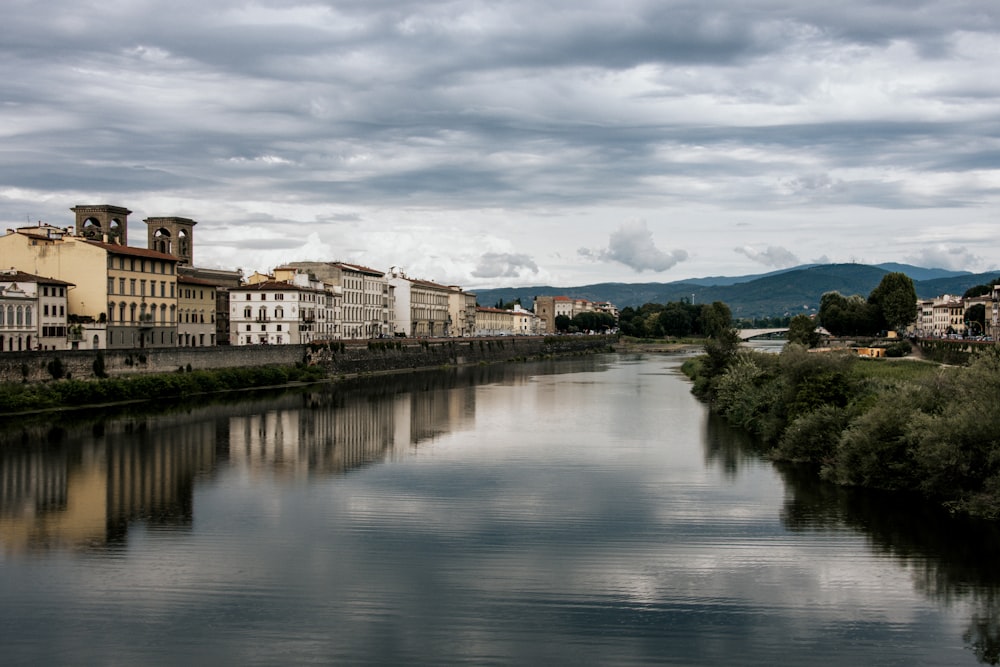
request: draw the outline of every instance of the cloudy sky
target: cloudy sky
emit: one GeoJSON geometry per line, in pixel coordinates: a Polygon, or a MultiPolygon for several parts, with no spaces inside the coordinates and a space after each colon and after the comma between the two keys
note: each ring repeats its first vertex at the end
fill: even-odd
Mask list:
{"type": "Polygon", "coordinates": [[[0,12],[0,217],[7,228],[37,222],[70,225],[73,205],[107,203],[131,208],[130,243],[145,245],[145,217],[179,215],[196,219],[196,264],[263,271],[289,260],[344,260],[383,269],[399,265],[411,276],[474,288],[547,284],[566,286],[605,281],[662,282],[711,275],[743,275],[811,262],[900,262],[981,272],[1000,267],[1000,75],[1000,3],[982,0],[875,1],[753,0],[521,0],[485,2],[434,0],[231,0],[156,2],[149,0],[8,0],[0,12]]]}

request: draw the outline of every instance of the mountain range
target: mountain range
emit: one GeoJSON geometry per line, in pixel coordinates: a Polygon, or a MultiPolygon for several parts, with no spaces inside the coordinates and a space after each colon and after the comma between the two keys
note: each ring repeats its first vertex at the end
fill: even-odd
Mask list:
{"type": "Polygon", "coordinates": [[[871,265],[851,264],[812,264],[761,274],[732,277],[715,276],[664,283],[602,283],[573,287],[533,286],[527,287],[483,289],[475,291],[479,305],[489,306],[518,300],[529,308],[536,296],[563,296],[610,302],[618,308],[637,307],[647,303],[664,303],[688,300],[697,303],[725,302],[737,318],[773,317],[815,312],[823,293],[836,291],[847,296],[857,294],[866,298],[888,272],[900,272],[909,276],[914,282],[918,298],[930,298],[946,294],[961,295],[972,286],[994,282],[1000,272],[974,274],[970,272],[933,269],[894,263],[871,265]]]}

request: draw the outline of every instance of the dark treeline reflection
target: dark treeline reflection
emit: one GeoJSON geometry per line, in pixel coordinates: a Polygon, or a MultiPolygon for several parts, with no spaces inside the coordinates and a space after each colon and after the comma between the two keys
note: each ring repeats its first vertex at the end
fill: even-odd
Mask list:
{"type": "MultiPolygon", "coordinates": [[[[820,481],[814,468],[780,464],[777,469],[785,484],[786,494],[782,515],[783,524],[792,532],[849,530],[866,536],[873,552],[892,558],[912,572],[915,589],[937,603],[969,605],[973,610],[964,638],[981,663],[1000,665],[1000,551],[1000,527],[994,523],[953,516],[940,506],[921,498],[908,495],[842,487],[820,481]]],[[[706,460],[717,464],[728,474],[736,474],[741,462],[757,458],[761,450],[760,445],[744,432],[732,428],[719,418],[711,416],[706,420],[706,460]]]]}
{"type": "MultiPolygon", "coordinates": [[[[142,521],[152,528],[184,529],[193,519],[193,491],[197,477],[215,475],[221,463],[254,475],[301,477],[338,475],[394,456],[440,434],[469,428],[475,415],[475,386],[490,383],[516,384],[531,381],[523,366],[493,365],[365,378],[285,390],[263,391],[183,402],[109,408],[4,420],[0,429],[0,543],[6,552],[46,549],[105,549],[124,543],[130,522],[142,521]]],[[[532,363],[532,373],[570,371],[570,367],[552,362],[532,363]]],[[[583,359],[571,368],[597,363],[583,359]]]]}

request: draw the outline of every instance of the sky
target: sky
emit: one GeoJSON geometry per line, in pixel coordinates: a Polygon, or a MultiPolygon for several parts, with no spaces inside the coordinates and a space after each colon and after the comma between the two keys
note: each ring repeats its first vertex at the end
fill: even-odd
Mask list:
{"type": "Polygon", "coordinates": [[[265,272],[289,260],[344,261],[468,288],[672,281],[714,275],[739,276],[816,262],[904,263],[980,273],[1000,267],[1000,75],[1000,3],[982,0],[877,1],[741,0],[284,1],[8,0],[0,11],[0,218],[6,229],[33,224],[73,225],[73,205],[108,204],[130,208],[129,244],[145,247],[147,217],[180,216],[194,219],[196,265],[265,272]]]}

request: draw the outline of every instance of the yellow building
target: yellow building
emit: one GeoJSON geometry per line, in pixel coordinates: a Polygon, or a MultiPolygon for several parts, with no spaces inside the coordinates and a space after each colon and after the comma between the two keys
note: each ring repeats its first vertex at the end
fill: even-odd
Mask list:
{"type": "Polygon", "coordinates": [[[178,346],[214,346],[216,342],[216,285],[208,281],[182,275],[177,277],[178,291],[178,346]]]}
{"type": "Polygon", "coordinates": [[[163,253],[97,240],[92,217],[83,217],[92,207],[77,207],[77,226],[90,235],[73,235],[70,230],[46,225],[9,230],[0,240],[0,253],[3,263],[33,274],[48,276],[76,284],[70,289],[67,299],[68,320],[72,323],[104,325],[106,334],[99,347],[117,348],[168,347],[176,345],[177,299],[177,258],[163,253]]]}

